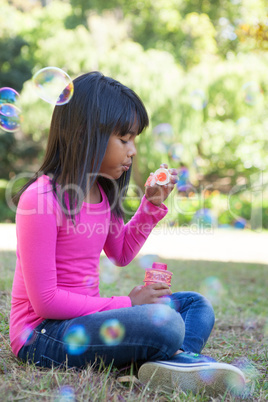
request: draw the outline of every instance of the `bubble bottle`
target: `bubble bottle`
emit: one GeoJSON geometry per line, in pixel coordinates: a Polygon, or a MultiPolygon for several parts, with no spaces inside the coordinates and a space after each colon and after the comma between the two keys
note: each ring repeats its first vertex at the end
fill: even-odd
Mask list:
{"type": "Polygon", "coordinates": [[[155,262],[152,264],[152,268],[145,269],[145,277],[143,283],[144,281],[145,286],[147,286],[153,283],[164,283],[168,284],[169,288],[171,285],[171,278],[173,273],[167,270],[167,264],[162,263],[158,262],[155,262]]]}

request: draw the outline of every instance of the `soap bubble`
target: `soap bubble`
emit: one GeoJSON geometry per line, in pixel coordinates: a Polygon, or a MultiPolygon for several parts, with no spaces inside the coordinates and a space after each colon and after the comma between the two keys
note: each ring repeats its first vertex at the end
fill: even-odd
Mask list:
{"type": "Polygon", "coordinates": [[[253,330],[257,328],[257,319],[254,317],[248,317],[243,324],[243,328],[248,331],[249,330],[253,330]]]}
{"type": "Polygon", "coordinates": [[[183,155],[184,150],[184,146],[180,143],[174,143],[176,144],[172,144],[170,148],[168,153],[172,160],[177,161],[181,160],[183,155]]]}
{"type": "Polygon", "coordinates": [[[237,229],[242,229],[246,228],[247,224],[247,220],[243,218],[239,218],[235,220],[233,225],[235,225],[233,226],[237,229]]]}
{"type": "Polygon", "coordinates": [[[172,126],[168,123],[161,123],[153,128],[153,134],[157,137],[162,137],[166,136],[171,137],[173,136],[173,130],[172,126]]]}
{"type": "Polygon", "coordinates": [[[199,372],[199,376],[204,383],[208,384],[208,385],[213,383],[216,375],[217,375],[217,370],[209,369],[211,370],[202,370],[199,372]]]}
{"type": "Polygon", "coordinates": [[[100,329],[100,336],[103,342],[107,345],[113,346],[116,345],[120,344],[124,337],[125,333],[125,327],[116,319],[107,319],[102,325],[100,329]]]}
{"type": "Polygon", "coordinates": [[[117,266],[116,267],[113,261],[107,258],[105,258],[101,261],[100,272],[100,277],[101,281],[107,284],[110,284],[116,282],[118,278],[119,274],[119,270],[117,266]]]}
{"type": "Polygon", "coordinates": [[[164,325],[168,322],[170,318],[170,314],[172,313],[171,305],[169,309],[167,304],[157,304],[155,305],[150,305],[149,308],[149,318],[150,320],[155,326],[160,327],[164,325]]]}
{"type": "Polygon", "coordinates": [[[242,116],[236,121],[236,125],[238,129],[238,134],[241,136],[246,136],[250,134],[251,132],[251,126],[250,119],[244,116],[242,116]]]}
{"type": "MultiPolygon", "coordinates": [[[[12,105],[9,105],[9,112],[13,114],[9,116],[3,115],[0,108],[0,128],[5,131],[10,132],[14,132],[18,130],[20,126],[21,120],[21,114],[20,116],[21,110],[16,107],[12,105]]],[[[0,105],[2,108],[3,109],[3,105],[0,105]]],[[[6,107],[4,110],[6,111],[7,109],[6,107]]]]}
{"type": "Polygon", "coordinates": [[[211,276],[210,276],[201,282],[200,289],[200,293],[206,297],[212,304],[219,304],[219,303],[224,295],[225,291],[225,290],[221,282],[217,277],[211,276]]]}
{"type": "Polygon", "coordinates": [[[168,306],[173,309],[176,310],[176,303],[168,296],[165,296],[161,297],[161,303],[163,303],[163,304],[168,306]]]}
{"type": "Polygon", "coordinates": [[[18,105],[19,103],[19,93],[15,90],[9,87],[3,87],[1,88],[0,89],[0,104],[14,104],[18,105]]]}
{"type": "Polygon", "coordinates": [[[145,269],[153,267],[152,266],[153,262],[155,262],[159,260],[159,257],[157,255],[153,255],[147,254],[149,255],[146,255],[139,257],[138,262],[141,268],[145,269]]]}
{"type": "Polygon", "coordinates": [[[245,83],[242,87],[243,92],[243,96],[245,103],[251,106],[254,106],[258,101],[259,100],[261,91],[258,83],[254,81],[252,81],[245,83]]]}
{"type": "Polygon", "coordinates": [[[73,95],[74,88],[73,83],[71,79],[68,74],[59,68],[55,67],[47,67],[38,71],[33,77],[33,82],[37,90],[39,97],[50,104],[63,105],[69,102],[73,95]]]}
{"type": "Polygon", "coordinates": [[[56,397],[54,401],[55,402],[75,402],[76,398],[75,397],[75,393],[72,387],[70,386],[62,386],[57,393],[56,397]]]}
{"type": "Polygon", "coordinates": [[[193,223],[197,224],[200,227],[208,228],[214,227],[217,225],[217,221],[211,210],[207,208],[204,208],[197,211],[196,212],[193,217],[192,222],[193,223]]]}
{"type": "Polygon", "coordinates": [[[97,287],[98,283],[98,278],[93,277],[90,275],[86,275],[88,276],[85,276],[83,280],[83,284],[87,287],[94,288],[92,287],[97,287]]]}
{"type": "Polygon", "coordinates": [[[0,106],[0,114],[5,115],[3,116],[11,117],[18,116],[20,112],[20,109],[12,104],[1,103],[0,106]]]}
{"type": "Polygon", "coordinates": [[[256,382],[259,380],[260,376],[259,372],[255,366],[249,359],[245,358],[241,358],[233,362],[232,364],[237,367],[242,371],[244,375],[246,380],[246,384],[242,383],[241,379],[234,375],[229,377],[229,385],[231,392],[237,396],[244,398],[250,397],[254,392],[256,386],[256,382]]]}
{"type": "Polygon", "coordinates": [[[24,345],[28,345],[32,344],[35,340],[36,338],[36,334],[32,327],[28,325],[26,325],[23,329],[22,333],[21,334],[20,338],[24,345]]]}
{"type": "Polygon", "coordinates": [[[161,153],[164,154],[168,153],[169,145],[163,142],[164,141],[156,140],[154,146],[155,150],[156,150],[161,153]]]}
{"type": "Polygon", "coordinates": [[[183,166],[179,169],[179,173],[178,175],[179,177],[177,182],[176,185],[179,192],[184,192],[191,189],[191,185],[189,179],[189,170],[187,167],[183,166]]]}
{"type": "Polygon", "coordinates": [[[11,88],[7,87],[2,87],[4,88],[0,88],[0,128],[5,131],[10,132],[14,132],[18,130],[20,126],[21,120],[21,111],[19,107],[19,96],[18,92],[11,88]]]}
{"type": "Polygon", "coordinates": [[[155,149],[162,153],[167,153],[171,143],[173,136],[173,130],[172,126],[168,123],[161,123],[153,128],[154,140],[154,145],[155,149]]]}
{"type": "Polygon", "coordinates": [[[71,325],[67,330],[65,334],[63,339],[65,344],[66,349],[68,354],[73,355],[78,355],[84,353],[88,348],[90,340],[90,338],[85,329],[84,326],[80,325],[71,325]]]}
{"type": "Polygon", "coordinates": [[[205,108],[207,104],[207,99],[205,93],[202,89],[198,88],[197,88],[190,93],[190,102],[193,109],[197,110],[201,110],[205,108]]]}

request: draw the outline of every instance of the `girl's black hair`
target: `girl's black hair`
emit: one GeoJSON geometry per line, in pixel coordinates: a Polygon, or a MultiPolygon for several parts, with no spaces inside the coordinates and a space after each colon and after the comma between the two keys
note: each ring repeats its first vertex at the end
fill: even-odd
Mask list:
{"type": "Polygon", "coordinates": [[[123,217],[123,212],[121,206],[121,198],[126,194],[130,178],[131,169],[123,173],[121,177],[114,182],[108,178],[98,175],[111,133],[122,136],[128,133],[135,122],[139,134],[150,124],[146,110],[142,102],[135,92],[117,81],[98,72],[89,72],[78,77],[73,81],[74,92],[70,101],[64,105],[56,105],[53,112],[45,157],[42,165],[35,175],[14,197],[14,202],[18,202],[21,195],[37,178],[44,174],[49,175],[54,195],[58,198],[64,211],[70,211],[65,215],[69,215],[75,223],[75,215],[79,212],[81,205],[77,192],[71,189],[72,184],[86,195],[96,180],[100,183],[107,196],[110,206],[113,206],[112,213],[117,217],[123,217]],[[57,183],[66,188],[65,195],[59,197],[57,183]],[[66,194],[68,199],[68,207],[66,206],[66,194]],[[91,173],[89,184],[87,177],[91,173]]]}

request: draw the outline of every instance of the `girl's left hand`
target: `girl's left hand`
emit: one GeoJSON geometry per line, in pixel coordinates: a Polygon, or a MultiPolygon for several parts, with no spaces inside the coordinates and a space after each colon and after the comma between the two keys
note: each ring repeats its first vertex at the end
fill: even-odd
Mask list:
{"type": "MultiPolygon", "coordinates": [[[[155,205],[160,206],[162,202],[164,202],[169,195],[173,189],[175,185],[178,180],[178,170],[176,169],[172,169],[169,171],[170,175],[170,182],[167,184],[162,186],[157,184],[153,186],[146,186],[145,191],[145,195],[146,199],[155,205]]],[[[160,167],[161,168],[169,169],[167,164],[161,164],[160,167]]],[[[149,174],[152,175],[153,173],[149,174]]]]}

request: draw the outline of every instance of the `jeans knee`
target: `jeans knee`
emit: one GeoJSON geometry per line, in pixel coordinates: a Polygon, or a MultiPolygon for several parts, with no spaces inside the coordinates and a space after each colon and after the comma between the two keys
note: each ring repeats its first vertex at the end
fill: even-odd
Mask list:
{"type": "Polygon", "coordinates": [[[170,307],[166,305],[158,304],[153,308],[152,323],[154,327],[154,332],[158,338],[158,341],[162,348],[169,358],[182,346],[184,340],[185,332],[185,325],[183,320],[180,314],[170,307]]]}
{"type": "Polygon", "coordinates": [[[202,306],[206,320],[207,325],[211,327],[211,329],[213,328],[215,321],[215,315],[213,307],[209,299],[202,295],[198,293],[196,293],[196,297],[198,297],[200,305],[202,306]]]}

